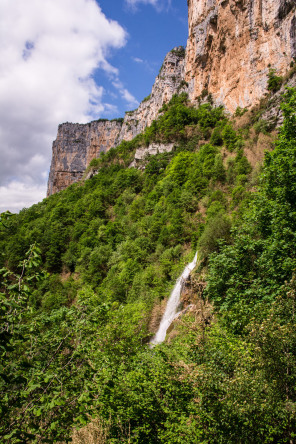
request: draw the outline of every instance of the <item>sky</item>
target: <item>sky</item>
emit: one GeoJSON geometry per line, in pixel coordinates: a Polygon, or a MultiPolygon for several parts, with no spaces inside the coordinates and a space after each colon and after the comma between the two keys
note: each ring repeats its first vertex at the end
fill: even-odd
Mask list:
{"type": "Polygon", "coordinates": [[[51,159],[52,142],[56,137],[58,124],[65,122],[75,122],[84,123],[100,118],[124,117],[124,112],[136,108],[144,97],[148,96],[166,54],[175,46],[186,45],[188,32],[187,0],[0,0],[0,212],[8,210],[16,212],[42,200],[46,195],[47,182],[51,159]]]}

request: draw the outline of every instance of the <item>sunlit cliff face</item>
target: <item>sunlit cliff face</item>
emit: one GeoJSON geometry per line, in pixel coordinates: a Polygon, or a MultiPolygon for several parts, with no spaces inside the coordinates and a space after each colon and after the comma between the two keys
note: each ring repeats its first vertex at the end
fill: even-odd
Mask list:
{"type": "Polygon", "coordinates": [[[193,101],[205,90],[212,94],[217,102],[225,105],[230,112],[234,112],[238,106],[243,107],[254,105],[266,92],[267,80],[270,67],[276,69],[277,73],[281,75],[287,71],[291,61],[296,55],[296,29],[295,0],[188,0],[189,34],[185,70],[185,79],[189,84],[189,96],[193,101]]]}
{"type": "Polygon", "coordinates": [[[188,90],[190,101],[196,102],[199,96],[211,94],[216,104],[221,104],[232,113],[239,107],[243,108],[253,106],[267,93],[267,82],[270,69],[275,69],[277,75],[284,75],[296,54],[296,9],[295,0],[188,0],[189,34],[185,58],[180,48],[176,48],[167,55],[150,94],[140,105],[137,110],[125,114],[124,122],[104,122],[82,125],[68,124],[60,126],[57,139],[53,145],[53,154],[48,186],[48,195],[60,191],[81,178],[90,161],[98,156],[101,151],[108,151],[111,147],[116,146],[123,140],[130,140],[143,131],[157,118],[160,108],[172,98],[173,94],[188,90]]]}

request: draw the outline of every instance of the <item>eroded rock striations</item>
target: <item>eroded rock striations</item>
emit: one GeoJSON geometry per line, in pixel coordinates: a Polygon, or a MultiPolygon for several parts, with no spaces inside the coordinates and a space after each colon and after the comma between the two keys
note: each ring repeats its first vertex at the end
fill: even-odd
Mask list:
{"type": "Polygon", "coordinates": [[[53,144],[53,155],[48,184],[48,195],[61,190],[81,178],[90,161],[102,151],[108,151],[112,146],[116,146],[123,140],[130,140],[149,126],[158,115],[163,104],[168,102],[175,93],[187,91],[190,100],[194,103],[207,94],[211,94],[215,103],[224,105],[232,114],[238,106],[243,108],[255,105],[266,92],[269,72],[273,68],[277,75],[283,75],[289,67],[291,61],[296,58],[296,0],[188,0],[189,34],[186,51],[181,47],[176,48],[167,55],[149,97],[145,99],[135,111],[127,112],[122,122],[97,121],[84,125],[67,123],[59,126],[57,139],[53,144]]]}
{"type": "Polygon", "coordinates": [[[167,54],[164,60],[163,64],[152,88],[151,94],[140,104],[139,108],[134,111],[125,114],[122,130],[119,137],[119,141],[126,140],[130,140],[143,131],[147,126],[151,125],[152,121],[157,118],[159,111],[164,104],[169,102],[173,95],[187,90],[187,85],[184,79],[184,68],[185,50],[181,47],[177,47],[167,54]]]}
{"type": "Polygon", "coordinates": [[[163,104],[169,102],[173,95],[187,89],[184,80],[184,66],[185,52],[183,47],[177,47],[168,53],[153,86],[150,96],[141,103],[138,109],[126,113],[124,119],[111,121],[99,120],[84,124],[66,123],[59,125],[57,137],[53,143],[52,152],[52,159],[49,177],[47,194],[48,196],[64,189],[71,184],[80,180],[91,160],[98,157],[100,152],[104,152],[117,145],[123,140],[130,140],[150,125],[157,116],[163,104]]]}
{"type": "Polygon", "coordinates": [[[275,69],[279,76],[285,73],[292,59],[296,57],[296,18],[295,13],[296,5],[295,0],[188,0],[189,22],[189,35],[186,52],[185,79],[189,84],[189,97],[193,102],[205,91],[211,93],[215,102],[224,105],[230,112],[234,112],[238,106],[243,108],[256,104],[266,91],[269,69],[275,69]]]}
{"type": "Polygon", "coordinates": [[[109,150],[111,147],[116,145],[123,122],[115,120],[113,121],[97,120],[86,124],[80,124],[66,123],[59,125],[57,137],[53,143],[52,152],[52,159],[48,182],[48,187],[47,194],[48,196],[64,189],[73,183],[81,179],[85,171],[91,160],[99,156],[100,152],[109,150]]]}

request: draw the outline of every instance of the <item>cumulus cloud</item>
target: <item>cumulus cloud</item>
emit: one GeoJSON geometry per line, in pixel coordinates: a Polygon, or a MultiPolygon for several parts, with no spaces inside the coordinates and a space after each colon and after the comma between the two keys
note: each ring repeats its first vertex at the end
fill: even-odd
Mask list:
{"type": "Polygon", "coordinates": [[[21,209],[29,207],[35,203],[41,201],[45,197],[46,193],[46,184],[26,184],[22,182],[12,181],[6,186],[0,186],[0,212],[3,212],[7,210],[11,211],[13,213],[17,212],[21,209]]]}
{"type": "MultiPolygon", "coordinates": [[[[51,144],[56,134],[58,124],[65,121],[85,122],[97,117],[111,106],[103,102],[103,88],[97,85],[92,78],[95,69],[99,68],[118,79],[119,71],[108,62],[111,50],[125,46],[127,36],[126,32],[117,22],[107,19],[95,0],[0,0],[0,9],[0,139],[0,205],[5,208],[22,208],[8,205],[15,197],[20,205],[27,206],[44,192],[51,155],[51,144]],[[30,194],[34,200],[29,199],[30,194]]],[[[126,96],[126,101],[133,99],[126,96]]]]}
{"type": "Polygon", "coordinates": [[[127,102],[128,106],[137,106],[140,104],[139,103],[135,97],[125,88],[121,81],[117,78],[112,83],[114,87],[115,88],[116,88],[123,99],[127,102]]]}

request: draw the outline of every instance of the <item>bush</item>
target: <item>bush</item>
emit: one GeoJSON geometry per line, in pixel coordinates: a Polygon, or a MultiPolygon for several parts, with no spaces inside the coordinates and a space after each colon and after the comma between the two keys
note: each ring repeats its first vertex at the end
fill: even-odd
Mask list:
{"type": "Polygon", "coordinates": [[[259,121],[254,124],[254,129],[257,135],[260,133],[267,134],[270,128],[270,125],[268,121],[263,119],[260,119],[259,121]]]}
{"type": "Polygon", "coordinates": [[[237,139],[237,135],[231,124],[230,123],[225,125],[222,132],[222,136],[225,147],[230,151],[234,151],[236,145],[237,139]]]}
{"type": "Polygon", "coordinates": [[[276,75],[276,70],[274,69],[270,69],[268,76],[268,80],[267,87],[268,91],[275,92],[279,90],[283,82],[283,78],[279,76],[276,75]]]}
{"type": "Polygon", "coordinates": [[[226,171],[224,166],[222,157],[220,153],[218,153],[215,157],[214,170],[214,174],[213,172],[214,177],[217,181],[224,182],[226,178],[226,171]]]}
{"type": "Polygon", "coordinates": [[[220,211],[211,219],[209,221],[205,227],[205,229],[199,240],[199,250],[202,257],[206,258],[212,253],[219,250],[219,243],[223,240],[227,242],[230,241],[230,235],[231,223],[229,217],[220,211]]]}
{"type": "Polygon", "coordinates": [[[247,108],[242,108],[238,106],[236,109],[234,116],[236,117],[240,117],[244,115],[247,111],[247,108]]]}
{"type": "Polygon", "coordinates": [[[232,193],[232,197],[233,205],[236,206],[242,201],[245,196],[246,191],[244,186],[242,185],[238,185],[233,189],[232,193]]]}
{"type": "Polygon", "coordinates": [[[211,136],[210,143],[213,145],[217,146],[221,146],[223,144],[223,140],[221,132],[221,129],[219,127],[215,127],[213,131],[211,136]]]}

